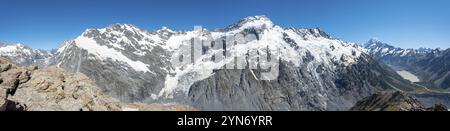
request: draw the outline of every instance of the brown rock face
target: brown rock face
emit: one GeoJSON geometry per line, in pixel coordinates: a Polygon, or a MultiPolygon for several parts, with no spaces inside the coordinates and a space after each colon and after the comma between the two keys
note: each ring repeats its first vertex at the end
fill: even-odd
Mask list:
{"type": "Polygon", "coordinates": [[[44,111],[60,110],[69,111],[97,111],[120,110],[120,106],[116,100],[101,94],[100,90],[85,76],[81,74],[67,74],[62,69],[54,67],[49,68],[34,70],[30,80],[20,85],[18,90],[9,99],[23,105],[25,110],[44,111]]]}
{"type": "Polygon", "coordinates": [[[16,67],[14,64],[4,59],[0,59],[0,111],[3,111],[7,109],[8,105],[9,104],[10,104],[9,100],[7,99],[9,94],[14,94],[18,86],[21,81],[20,79],[24,79],[25,77],[22,72],[26,72],[26,71],[16,67]]]}
{"type": "Polygon", "coordinates": [[[41,69],[34,67],[23,68],[0,57],[0,111],[82,111],[120,111],[124,110],[137,111],[172,110],[196,110],[189,106],[180,105],[142,104],[139,103],[131,104],[122,103],[111,97],[102,94],[98,87],[89,78],[82,74],[76,73],[68,73],[60,68],[52,67],[41,69]]]}

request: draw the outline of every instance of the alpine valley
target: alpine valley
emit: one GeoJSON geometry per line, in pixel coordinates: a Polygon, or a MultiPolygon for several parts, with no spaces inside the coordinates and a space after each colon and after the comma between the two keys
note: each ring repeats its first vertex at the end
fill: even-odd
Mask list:
{"type": "Polygon", "coordinates": [[[406,79],[408,79],[418,85],[422,86],[425,90],[423,91],[417,91],[413,93],[419,100],[423,101],[425,105],[430,106],[435,103],[445,104],[446,106],[450,106],[450,49],[439,49],[441,48],[433,49],[429,48],[409,49],[404,49],[393,46],[375,39],[371,39],[364,45],[368,50],[371,55],[377,60],[387,65],[391,68],[395,70],[406,79]]]}
{"type": "MultiPolygon", "coordinates": [[[[130,24],[113,24],[101,29],[88,29],[75,39],[66,41],[59,49],[49,50],[34,50],[21,44],[4,45],[0,47],[0,56],[8,58],[19,64],[26,66],[35,65],[42,67],[56,66],[68,72],[84,74],[96,83],[104,94],[111,96],[123,102],[134,103],[173,103],[191,106],[199,110],[254,111],[341,110],[348,110],[360,100],[380,91],[398,91],[414,95],[429,105],[435,104],[437,100],[445,104],[449,102],[449,95],[445,94],[450,86],[450,50],[434,49],[404,49],[396,48],[375,40],[370,41],[363,46],[335,38],[320,29],[290,28],[280,27],[264,16],[250,16],[222,29],[209,30],[202,28],[185,31],[175,31],[165,27],[155,31],[147,31],[130,24]],[[226,65],[238,62],[235,57],[226,55],[221,60],[210,61],[217,58],[217,53],[229,54],[232,49],[236,55],[249,57],[254,50],[259,54],[265,54],[265,50],[278,51],[278,55],[274,55],[270,58],[277,60],[277,66],[268,70],[278,70],[277,78],[273,80],[264,80],[260,79],[264,70],[259,68],[255,69],[247,67],[241,68],[225,69],[226,65]],[[200,57],[194,59],[195,54],[188,54],[180,58],[180,54],[185,54],[193,46],[201,46],[200,57]],[[417,76],[420,81],[412,82],[396,71],[405,70],[417,76]],[[249,36],[256,36],[255,40],[243,36],[245,43],[235,45],[233,41],[243,41],[240,39],[224,40],[236,35],[249,36]],[[191,60],[193,64],[173,64],[173,60],[191,60]],[[214,41],[202,41],[200,45],[194,45],[193,39],[210,39],[214,41]]],[[[251,59],[245,59],[244,63],[253,63],[251,59]]]]}

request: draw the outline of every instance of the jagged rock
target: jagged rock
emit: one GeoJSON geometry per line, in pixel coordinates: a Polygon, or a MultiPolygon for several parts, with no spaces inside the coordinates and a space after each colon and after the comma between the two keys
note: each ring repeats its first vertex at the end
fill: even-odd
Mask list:
{"type": "Polygon", "coordinates": [[[351,108],[351,110],[356,111],[422,111],[425,109],[423,105],[416,99],[411,96],[405,94],[400,92],[380,92],[372,95],[356,103],[354,107],[351,108]]]}
{"type": "Polygon", "coordinates": [[[120,106],[117,101],[107,96],[102,95],[94,83],[85,76],[81,74],[66,74],[62,69],[54,67],[39,69],[33,72],[29,81],[19,86],[20,90],[17,90],[15,94],[10,99],[20,104],[25,105],[26,109],[24,110],[45,111],[59,110],[70,111],[77,111],[81,110],[88,111],[94,111],[121,110],[120,106]]]}
{"type": "Polygon", "coordinates": [[[416,98],[405,93],[396,91],[396,92],[387,91],[385,92],[379,92],[372,95],[356,103],[355,106],[350,109],[350,110],[355,111],[447,111],[447,109],[444,105],[440,104],[438,104],[434,106],[429,108],[425,108],[425,106],[419,101],[416,98]]]}
{"type": "Polygon", "coordinates": [[[0,88],[0,111],[4,111],[5,110],[8,103],[7,98],[7,90],[2,88],[0,88]]]}
{"type": "Polygon", "coordinates": [[[8,94],[14,94],[17,88],[20,83],[24,83],[29,80],[29,78],[30,72],[23,68],[19,67],[5,59],[1,58],[3,59],[0,59],[0,65],[6,68],[2,68],[2,71],[0,75],[1,81],[0,87],[7,89],[8,94]]]}
{"type": "Polygon", "coordinates": [[[20,84],[23,83],[27,82],[30,78],[31,72],[27,70],[23,71],[22,71],[18,78],[17,78],[20,84]]]}
{"type": "Polygon", "coordinates": [[[5,64],[1,63],[3,64],[0,64],[0,72],[3,72],[9,70],[11,68],[11,64],[9,63],[5,64]]]}

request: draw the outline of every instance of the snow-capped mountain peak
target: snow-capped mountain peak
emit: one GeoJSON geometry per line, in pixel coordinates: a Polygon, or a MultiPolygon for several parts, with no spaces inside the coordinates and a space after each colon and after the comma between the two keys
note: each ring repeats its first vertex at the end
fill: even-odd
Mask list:
{"type": "Polygon", "coordinates": [[[267,17],[262,15],[263,16],[253,16],[247,17],[239,21],[234,24],[231,25],[224,30],[228,31],[237,30],[242,30],[252,28],[260,28],[264,29],[265,28],[269,28],[274,26],[273,22],[267,17]]]}
{"type": "Polygon", "coordinates": [[[169,28],[165,26],[164,26],[162,27],[160,28],[162,29],[157,30],[157,34],[158,33],[166,32],[175,33],[174,31],[169,28]]]}
{"type": "Polygon", "coordinates": [[[382,42],[378,39],[377,38],[373,38],[371,39],[363,46],[371,48],[376,47],[391,48],[396,48],[388,44],[382,42]]]}
{"type": "Polygon", "coordinates": [[[13,44],[2,46],[0,47],[0,51],[2,56],[10,56],[27,55],[31,55],[33,51],[31,48],[27,47],[22,44],[18,43],[19,44],[13,44]]]}
{"type": "Polygon", "coordinates": [[[392,56],[406,56],[423,55],[427,53],[429,53],[433,51],[433,49],[427,48],[412,49],[412,48],[405,49],[397,47],[395,47],[391,45],[380,41],[381,40],[375,39],[371,39],[363,46],[368,49],[371,54],[377,56],[377,57],[392,56]]]}
{"type": "Polygon", "coordinates": [[[162,38],[166,40],[170,38],[170,36],[176,33],[176,32],[172,30],[165,26],[162,27],[162,28],[156,31],[156,33],[160,35],[162,38]]]}

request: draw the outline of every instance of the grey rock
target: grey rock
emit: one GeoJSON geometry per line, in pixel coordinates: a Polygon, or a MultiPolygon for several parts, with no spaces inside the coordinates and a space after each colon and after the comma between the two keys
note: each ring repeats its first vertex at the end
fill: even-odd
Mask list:
{"type": "Polygon", "coordinates": [[[410,94],[397,91],[396,92],[390,91],[384,91],[382,92],[378,92],[362,100],[357,102],[350,110],[355,111],[448,111],[447,107],[445,105],[439,104],[434,104],[430,106],[427,106],[421,103],[417,98],[410,94]],[[425,108],[428,107],[430,108],[425,108]]]}
{"type": "Polygon", "coordinates": [[[401,92],[378,92],[362,100],[355,104],[355,106],[351,108],[351,110],[356,111],[425,111],[426,109],[422,103],[413,97],[401,92]]]}

